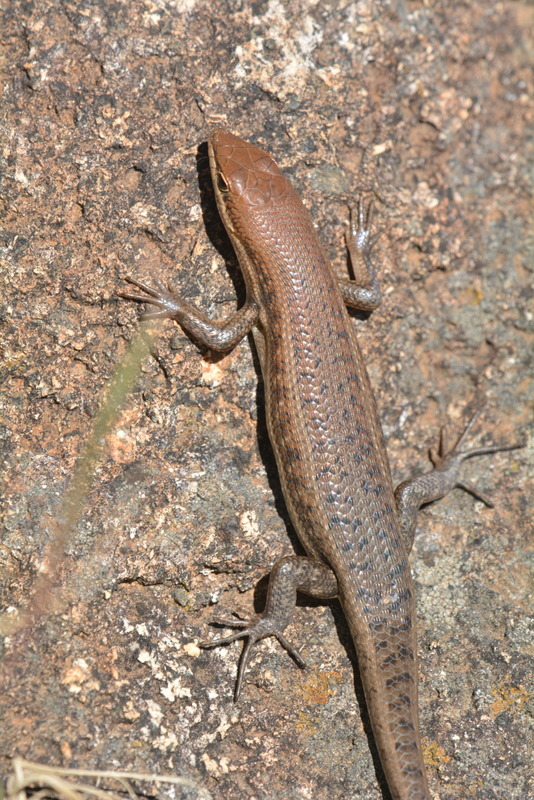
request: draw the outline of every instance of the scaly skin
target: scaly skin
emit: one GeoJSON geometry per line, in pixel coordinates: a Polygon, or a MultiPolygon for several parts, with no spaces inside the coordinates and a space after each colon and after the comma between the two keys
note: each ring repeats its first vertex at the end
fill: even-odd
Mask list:
{"type": "Polygon", "coordinates": [[[297,589],[322,597],[339,597],[354,641],[372,726],[389,789],[394,800],[430,800],[419,734],[414,590],[408,562],[417,510],[421,504],[442,496],[456,485],[471,489],[457,480],[461,460],[482,451],[441,453],[436,470],[399,486],[395,495],[374,397],[346,305],[370,310],[379,304],[379,291],[370,259],[369,215],[361,208],[348,240],[356,281],[336,280],[310,218],[297,193],[267,153],[220,128],[209,137],[209,155],[218,208],[240,262],[248,290],[245,306],[223,323],[214,322],[159,283],[157,289],[128,279],[146,293],[123,295],[131,299],[150,303],[158,309],[148,316],[174,318],[203,344],[217,350],[229,350],[253,328],[265,383],[267,425],[289,514],[309,558],[284,557],[273,569],[265,613],[248,622],[224,621],[240,629],[236,634],[206,644],[210,646],[248,637],[235,692],[239,694],[243,674],[252,643],[272,634],[303,663],[282,634],[292,617],[297,589]]]}

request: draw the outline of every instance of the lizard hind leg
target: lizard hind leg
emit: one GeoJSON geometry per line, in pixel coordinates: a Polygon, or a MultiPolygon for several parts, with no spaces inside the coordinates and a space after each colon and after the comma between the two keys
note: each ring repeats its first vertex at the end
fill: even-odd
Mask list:
{"type": "Polygon", "coordinates": [[[289,643],[284,634],[285,629],[291,622],[295,610],[297,590],[324,599],[336,597],[338,592],[337,580],[332,570],[326,565],[305,557],[290,556],[280,559],[274,566],[270,577],[266,604],[264,612],[248,620],[216,618],[211,622],[241,629],[228,636],[199,643],[201,647],[208,648],[229,644],[239,639],[247,639],[240,661],[233,700],[237,701],[241,692],[243,679],[253,644],[262,639],[273,635],[295,660],[300,667],[305,667],[304,660],[298,651],[289,643]]]}
{"type": "Polygon", "coordinates": [[[494,445],[477,447],[466,450],[462,449],[471,430],[480,415],[479,410],[470,420],[452,448],[448,448],[445,437],[445,430],[441,429],[438,449],[431,448],[429,453],[434,469],[424,474],[402,482],[395,490],[395,496],[401,519],[401,529],[407,552],[411,551],[413,545],[417,512],[421,505],[440,499],[455,488],[461,488],[483,502],[489,507],[494,507],[491,499],[460,477],[460,468],[464,461],[473,457],[523,448],[525,443],[494,445]]]}

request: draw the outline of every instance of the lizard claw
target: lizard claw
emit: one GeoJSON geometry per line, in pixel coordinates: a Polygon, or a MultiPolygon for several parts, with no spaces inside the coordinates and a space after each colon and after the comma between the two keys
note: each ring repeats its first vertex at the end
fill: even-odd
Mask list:
{"type": "Polygon", "coordinates": [[[234,634],[216,639],[199,642],[200,648],[209,648],[229,644],[240,639],[248,639],[241,654],[234,694],[234,701],[237,702],[241,693],[243,678],[249,660],[252,647],[257,641],[273,635],[294,659],[302,669],[307,665],[297,649],[293,647],[280,630],[277,629],[275,620],[266,615],[260,615],[249,620],[216,618],[212,620],[212,624],[241,628],[234,634]]]}
{"type": "Polygon", "coordinates": [[[144,314],[142,319],[170,318],[174,317],[178,311],[182,309],[184,304],[174,292],[159,279],[155,279],[155,288],[149,285],[127,276],[125,280],[146,294],[140,294],[125,292],[118,292],[119,296],[126,299],[155,306],[156,310],[144,314]]]}
{"type": "Polygon", "coordinates": [[[350,246],[353,242],[357,248],[363,251],[369,256],[376,242],[382,234],[382,230],[372,235],[370,234],[374,209],[374,205],[372,200],[365,202],[363,195],[358,195],[356,206],[349,204],[350,217],[349,228],[346,234],[347,245],[350,246]]]}
{"type": "Polygon", "coordinates": [[[461,450],[469,434],[480,414],[481,410],[479,408],[469,421],[454,445],[449,450],[446,443],[445,428],[441,428],[438,448],[429,448],[430,459],[436,471],[450,473],[452,485],[462,489],[480,500],[488,507],[493,508],[493,503],[488,496],[482,493],[467,482],[458,480],[457,477],[460,465],[469,458],[476,456],[518,449],[525,447],[524,442],[507,445],[493,445],[461,450]]]}

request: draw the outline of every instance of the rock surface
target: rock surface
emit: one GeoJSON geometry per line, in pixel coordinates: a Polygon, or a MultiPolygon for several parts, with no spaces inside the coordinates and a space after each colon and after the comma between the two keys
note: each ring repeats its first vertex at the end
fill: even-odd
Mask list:
{"type": "MultiPolygon", "coordinates": [[[[266,575],[277,557],[299,550],[287,518],[265,429],[257,364],[247,341],[223,358],[202,354],[176,326],[166,321],[154,335],[149,356],[99,451],[92,432],[95,416],[110,395],[105,388],[140,326],[135,306],[117,298],[127,274],[146,282],[162,277],[212,316],[222,318],[243,301],[243,286],[212,197],[205,144],[209,129],[220,124],[266,148],[299,188],[339,274],[346,270],[343,237],[348,205],[359,192],[375,199],[383,305],[367,320],[355,319],[377,397],[396,481],[427,468],[426,453],[446,421],[456,435],[475,408],[482,406],[475,442],[512,442],[526,438],[532,393],[531,268],[526,242],[530,204],[526,142],[532,125],[527,52],[532,5],[516,2],[463,3],[194,0],[116,1],[11,0],[2,10],[2,130],[3,186],[0,197],[2,450],[5,456],[0,558],[3,623],[29,608],[26,624],[5,638],[0,702],[2,770],[8,772],[12,755],[63,766],[171,773],[191,778],[215,797],[236,800],[378,800],[387,796],[366,716],[353,651],[339,606],[303,601],[288,634],[312,665],[304,673],[270,640],[256,646],[239,705],[231,702],[240,645],[204,652],[196,644],[210,635],[209,619],[227,609],[261,609],[266,575]]],[[[465,477],[493,498],[491,510],[459,490],[421,512],[412,563],[417,585],[422,730],[431,789],[439,800],[524,800],[528,797],[529,649],[528,624],[528,449],[468,461],[465,477]]],[[[157,786],[153,795],[198,798],[194,790],[157,786]]]]}

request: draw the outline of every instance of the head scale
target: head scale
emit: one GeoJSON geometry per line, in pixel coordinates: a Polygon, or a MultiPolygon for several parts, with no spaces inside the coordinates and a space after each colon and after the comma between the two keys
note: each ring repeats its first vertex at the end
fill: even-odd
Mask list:
{"type": "Polygon", "coordinates": [[[209,138],[209,151],[210,165],[218,206],[225,222],[225,216],[229,214],[230,218],[237,213],[246,213],[247,209],[266,207],[275,202],[287,191],[288,184],[275,162],[266,152],[223,129],[214,129],[209,138]]]}

